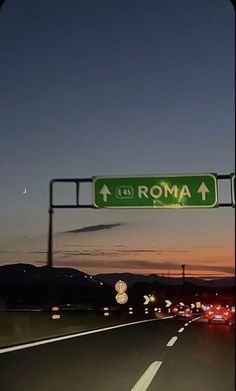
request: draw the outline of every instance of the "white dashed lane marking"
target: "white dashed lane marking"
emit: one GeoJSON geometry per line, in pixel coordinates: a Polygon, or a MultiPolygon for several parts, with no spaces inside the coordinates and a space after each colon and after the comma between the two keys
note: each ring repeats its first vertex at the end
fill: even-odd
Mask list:
{"type": "Polygon", "coordinates": [[[178,338],[177,336],[173,336],[168,342],[166,346],[170,347],[171,345],[172,347],[178,338]]]}
{"type": "Polygon", "coordinates": [[[156,361],[151,364],[140,378],[131,390],[132,391],[146,391],[150,384],[160,367],[162,363],[162,361],[156,361]]]}

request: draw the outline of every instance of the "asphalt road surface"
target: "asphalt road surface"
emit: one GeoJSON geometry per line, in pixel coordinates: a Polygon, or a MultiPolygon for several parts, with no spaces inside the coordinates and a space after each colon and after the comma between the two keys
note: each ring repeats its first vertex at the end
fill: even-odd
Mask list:
{"type": "Polygon", "coordinates": [[[126,326],[109,329],[99,332],[90,332],[71,338],[58,340],[17,350],[0,349],[0,391],[130,391],[202,391],[233,391],[235,387],[234,377],[235,351],[235,328],[231,326],[218,324],[206,324],[198,321],[178,320],[171,318],[144,322],[126,326]]]}

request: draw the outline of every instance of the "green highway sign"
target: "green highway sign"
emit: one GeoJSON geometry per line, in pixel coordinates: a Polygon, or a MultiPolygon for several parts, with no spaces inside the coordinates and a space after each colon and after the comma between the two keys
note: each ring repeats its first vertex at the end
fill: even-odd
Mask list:
{"type": "Polygon", "coordinates": [[[212,208],[218,206],[217,178],[217,174],[194,174],[190,175],[172,175],[125,177],[93,177],[93,206],[97,208],[212,208]]]}
{"type": "Polygon", "coordinates": [[[235,173],[233,173],[230,175],[231,185],[231,192],[232,206],[235,207],[235,173]]]}

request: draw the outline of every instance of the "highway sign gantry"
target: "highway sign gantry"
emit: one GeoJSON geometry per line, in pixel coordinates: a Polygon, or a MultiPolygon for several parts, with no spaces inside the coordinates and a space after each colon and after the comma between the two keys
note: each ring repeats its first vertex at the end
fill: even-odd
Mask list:
{"type": "Polygon", "coordinates": [[[211,208],[218,207],[217,174],[192,174],[190,175],[174,175],[123,177],[93,177],[93,206],[97,208],[211,208]]]}

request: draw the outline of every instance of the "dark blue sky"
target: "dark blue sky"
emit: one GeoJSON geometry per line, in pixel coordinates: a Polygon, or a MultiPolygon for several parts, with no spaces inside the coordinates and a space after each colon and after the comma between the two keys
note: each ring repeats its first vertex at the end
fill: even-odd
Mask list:
{"type": "MultiPolygon", "coordinates": [[[[0,210],[1,262],[18,259],[22,261],[27,258],[25,253],[28,246],[34,251],[45,250],[47,241],[43,238],[47,231],[48,181],[55,177],[86,177],[96,175],[129,175],[215,172],[228,174],[234,170],[234,9],[228,0],[172,1],[148,0],[122,1],[114,0],[26,1],[6,0],[0,14],[0,131],[1,135],[0,152],[1,200],[0,210]],[[22,195],[23,189],[27,187],[27,195],[22,195]],[[15,251],[14,257],[10,252],[15,251]]],[[[167,212],[166,216],[161,212],[167,230],[173,225],[183,224],[199,232],[199,226],[207,224],[211,247],[222,240],[222,247],[227,249],[227,265],[233,264],[233,210],[217,210],[207,212],[183,211],[184,215],[167,212]]],[[[123,230],[126,236],[137,230],[141,236],[151,231],[153,215],[148,212],[139,217],[128,211],[119,213],[64,213],[58,220],[57,230],[74,229],[92,225],[124,223],[123,230]],[[126,226],[132,226],[128,233],[126,226]]],[[[198,238],[189,237],[187,247],[202,246],[206,239],[206,234],[198,238]]],[[[120,228],[110,230],[110,243],[119,242],[120,228]]],[[[169,246],[177,246],[172,232],[169,246]]],[[[150,247],[151,241],[147,240],[142,246],[150,247]]],[[[224,260],[224,249],[222,255],[218,264],[224,260]]]]}

